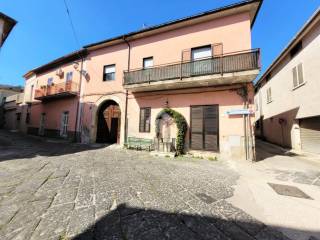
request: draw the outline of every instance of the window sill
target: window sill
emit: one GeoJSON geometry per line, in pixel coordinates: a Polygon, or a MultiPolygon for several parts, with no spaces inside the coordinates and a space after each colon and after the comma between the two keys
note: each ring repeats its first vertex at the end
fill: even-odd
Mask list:
{"type": "Polygon", "coordinates": [[[293,88],[292,91],[294,91],[299,88],[305,85],[306,83],[307,82],[303,82],[303,83],[293,88]]]}

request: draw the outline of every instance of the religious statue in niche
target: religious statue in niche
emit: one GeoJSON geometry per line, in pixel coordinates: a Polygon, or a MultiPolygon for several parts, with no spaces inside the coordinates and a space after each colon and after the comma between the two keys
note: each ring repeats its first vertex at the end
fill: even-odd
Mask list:
{"type": "Polygon", "coordinates": [[[169,114],[165,113],[164,113],[159,120],[159,131],[157,135],[159,136],[157,136],[159,143],[159,150],[161,151],[168,152],[172,151],[175,146],[175,138],[177,133],[177,129],[176,124],[174,120],[169,114]]]}

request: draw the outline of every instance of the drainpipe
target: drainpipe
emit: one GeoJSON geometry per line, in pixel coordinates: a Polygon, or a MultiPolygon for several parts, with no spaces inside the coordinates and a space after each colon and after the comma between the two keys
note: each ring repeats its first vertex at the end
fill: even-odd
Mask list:
{"type": "Polygon", "coordinates": [[[79,139],[79,137],[80,137],[78,132],[79,128],[78,124],[80,123],[80,119],[78,118],[81,118],[80,109],[81,92],[82,84],[82,80],[83,68],[84,58],[81,52],[81,61],[80,72],[79,89],[79,94],[77,104],[76,114],[75,131],[74,140],[76,143],[79,139]]]}
{"type": "MultiPolygon", "coordinates": [[[[125,116],[124,133],[124,140],[125,144],[127,143],[128,131],[128,121],[127,117],[128,113],[128,90],[126,90],[126,94],[125,107],[125,116]]],[[[128,57],[127,70],[129,73],[130,69],[130,65],[131,53],[131,46],[127,39],[126,40],[126,36],[123,37],[124,42],[128,45],[128,57]]]]}

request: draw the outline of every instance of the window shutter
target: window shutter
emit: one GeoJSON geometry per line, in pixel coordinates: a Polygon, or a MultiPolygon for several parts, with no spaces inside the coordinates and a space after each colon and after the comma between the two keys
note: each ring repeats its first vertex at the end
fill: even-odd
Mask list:
{"type": "Polygon", "coordinates": [[[183,50],[182,55],[182,59],[183,63],[185,61],[190,61],[191,59],[191,49],[185,49],[187,50],[183,50]]]}
{"type": "Polygon", "coordinates": [[[203,108],[202,106],[198,106],[196,107],[192,107],[191,110],[191,148],[195,150],[199,150],[203,149],[203,108]]]}
{"type": "Polygon", "coordinates": [[[297,76],[298,78],[297,73],[297,69],[295,66],[292,70],[293,74],[293,84],[294,88],[298,86],[298,81],[297,76]]]}
{"type": "Polygon", "coordinates": [[[298,82],[300,86],[304,81],[303,76],[303,68],[302,63],[300,63],[297,68],[298,68],[298,82]]]}
{"type": "Polygon", "coordinates": [[[216,106],[206,106],[204,109],[204,146],[205,150],[213,151],[217,151],[218,149],[218,107],[216,106]]]}
{"type": "Polygon", "coordinates": [[[221,43],[217,43],[219,44],[214,44],[213,47],[213,55],[214,57],[218,57],[223,55],[223,44],[221,43]]]}
{"type": "Polygon", "coordinates": [[[151,112],[151,108],[146,108],[145,111],[145,132],[150,132],[150,120],[151,112]]]}
{"type": "Polygon", "coordinates": [[[146,109],[140,109],[140,117],[139,128],[139,132],[144,132],[145,124],[145,112],[144,110],[146,109]]]}

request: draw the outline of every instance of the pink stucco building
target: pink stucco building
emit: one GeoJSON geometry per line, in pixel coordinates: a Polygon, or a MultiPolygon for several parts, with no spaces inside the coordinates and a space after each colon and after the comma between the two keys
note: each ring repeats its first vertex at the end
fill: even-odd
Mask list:
{"type": "Polygon", "coordinates": [[[259,49],[251,49],[251,30],[262,2],[258,0],[250,0],[228,6],[127,34],[86,46],[80,51],[63,57],[41,67],[26,73],[25,101],[28,105],[28,115],[30,120],[27,126],[29,133],[73,138],[86,143],[100,142],[124,144],[133,140],[149,139],[157,150],[172,149],[176,147],[178,127],[173,116],[167,113],[159,114],[164,109],[171,109],[182,115],[186,122],[187,128],[184,140],[184,150],[192,151],[218,152],[227,156],[251,158],[254,141],[252,130],[253,117],[251,113],[253,101],[253,89],[252,82],[260,72],[259,49]]]}

